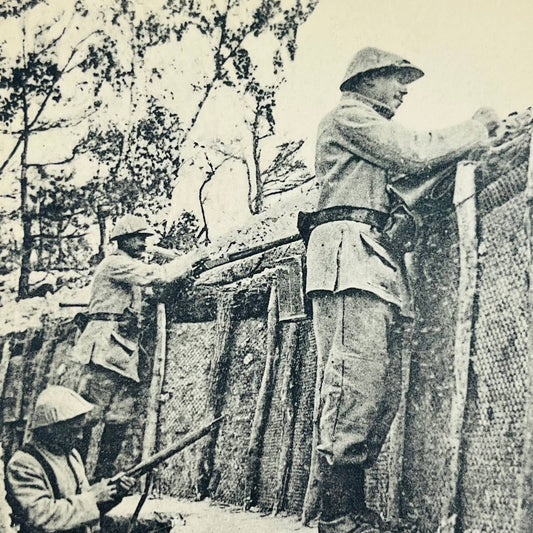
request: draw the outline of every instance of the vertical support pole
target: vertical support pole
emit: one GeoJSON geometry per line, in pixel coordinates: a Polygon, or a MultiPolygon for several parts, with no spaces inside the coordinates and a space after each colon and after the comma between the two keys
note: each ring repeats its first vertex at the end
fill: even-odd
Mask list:
{"type": "MultiPolygon", "coordinates": [[[[220,417],[223,405],[230,358],[230,347],[233,328],[233,311],[234,297],[233,292],[224,292],[219,296],[217,304],[217,325],[216,332],[217,344],[211,361],[208,388],[208,397],[205,413],[206,420],[210,420],[220,417]]],[[[197,469],[197,499],[202,499],[209,495],[209,488],[213,467],[216,443],[220,426],[218,426],[207,435],[201,449],[197,469]]]]}
{"type": "Polygon", "coordinates": [[[320,482],[319,459],[317,450],[319,435],[320,401],[322,384],[324,375],[324,368],[325,362],[319,351],[317,351],[317,358],[316,375],[314,397],[313,422],[313,428],[311,458],[308,482],[302,512],[301,521],[303,525],[308,525],[311,520],[318,515],[320,482]]]}
{"type": "Polygon", "coordinates": [[[11,353],[12,337],[8,335],[5,339],[2,350],[2,357],[0,363],[0,399],[4,398],[3,397],[9,364],[11,357],[11,353]]]}
{"type": "MultiPolygon", "coordinates": [[[[148,407],[142,448],[142,455],[141,459],[144,461],[154,453],[156,448],[161,394],[164,379],[166,362],[167,346],[166,309],[164,303],[157,303],[156,334],[156,345],[154,355],[152,374],[150,386],[148,407]]],[[[147,483],[145,478],[143,484],[147,483]]]]}
{"type": "Polygon", "coordinates": [[[531,524],[533,524],[533,138],[530,142],[529,162],[525,195],[527,203],[525,218],[526,233],[528,241],[529,267],[528,275],[529,287],[529,315],[528,350],[527,359],[528,379],[526,397],[526,417],[524,426],[523,469],[518,489],[518,503],[516,513],[516,519],[517,533],[527,533],[531,531],[531,524]]]}
{"type": "Polygon", "coordinates": [[[454,351],[454,378],[455,384],[452,397],[449,424],[449,437],[446,461],[448,478],[442,489],[442,494],[439,533],[454,533],[456,524],[455,503],[457,496],[460,451],[462,443],[462,434],[467,393],[470,356],[473,334],[474,303],[477,283],[478,249],[475,185],[474,178],[476,163],[470,162],[460,162],[457,168],[454,198],[456,209],[459,237],[460,272],[459,277],[457,318],[454,351]]]}
{"type": "Polygon", "coordinates": [[[297,360],[298,340],[298,324],[294,322],[290,322],[286,330],[286,337],[283,339],[281,359],[285,361],[285,370],[281,387],[281,401],[283,417],[282,424],[281,445],[278,462],[276,485],[274,496],[274,502],[272,514],[275,515],[282,509],[286,493],[293,447],[294,427],[295,417],[294,392],[295,376],[297,360]]]}
{"type": "Polygon", "coordinates": [[[387,499],[387,519],[397,526],[400,518],[400,496],[401,484],[403,473],[403,462],[405,439],[405,427],[407,404],[407,397],[409,389],[410,379],[411,351],[411,343],[406,340],[412,337],[412,324],[405,325],[404,335],[401,349],[402,365],[402,379],[400,403],[396,417],[390,432],[390,450],[389,479],[387,499]]]}
{"type": "Polygon", "coordinates": [[[261,452],[266,424],[271,403],[275,375],[278,362],[278,350],[277,346],[278,328],[278,308],[277,283],[273,282],[270,291],[267,314],[266,357],[264,370],[256,404],[248,448],[248,458],[247,473],[245,485],[245,493],[244,508],[247,510],[256,503],[257,495],[257,481],[259,473],[261,452]]]}
{"type": "Polygon", "coordinates": [[[35,329],[28,329],[25,333],[22,349],[21,358],[22,356],[22,382],[17,390],[16,401],[14,410],[14,414],[18,422],[22,419],[24,395],[27,383],[25,383],[25,378],[28,374],[30,366],[29,358],[31,345],[36,333],[35,329]]]}

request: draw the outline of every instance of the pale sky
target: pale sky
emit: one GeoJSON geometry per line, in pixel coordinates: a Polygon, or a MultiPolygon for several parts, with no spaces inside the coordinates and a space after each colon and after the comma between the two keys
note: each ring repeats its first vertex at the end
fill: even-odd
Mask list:
{"type": "MultiPolygon", "coordinates": [[[[415,129],[434,129],[448,126],[470,118],[478,107],[493,106],[502,118],[514,110],[521,111],[533,104],[533,2],[526,0],[321,0],[308,20],[298,31],[298,49],[294,63],[289,63],[285,74],[287,79],[278,96],[276,114],[279,140],[307,138],[302,152],[308,165],[313,169],[315,134],[318,122],[337,102],[340,95],[338,87],[353,54],[362,47],[374,46],[402,55],[424,70],[425,76],[410,86],[410,91],[395,119],[415,129]]],[[[238,207],[245,200],[242,192],[240,201],[233,201],[238,189],[226,187],[229,180],[235,180],[235,173],[230,172],[226,179],[219,178],[208,190],[213,205],[218,205],[219,209],[211,208],[214,235],[231,225],[245,224],[250,218],[238,207]]]]}
{"type": "MultiPolygon", "coordinates": [[[[296,60],[286,65],[286,82],[277,97],[277,143],[302,138],[307,139],[303,152],[305,161],[313,168],[315,134],[318,122],[339,100],[338,85],[354,53],[363,46],[376,46],[404,56],[425,71],[426,76],[411,85],[409,94],[395,119],[410,127],[424,129],[444,127],[468,119],[479,106],[493,106],[502,117],[514,110],[520,111],[533,104],[533,1],[523,0],[321,0],[314,12],[299,31],[296,60]]],[[[210,221],[214,235],[247,222],[245,177],[242,168],[227,166],[206,189],[210,221]]],[[[185,46],[194,58],[169,45],[168,49],[153,50],[151,59],[166,76],[164,83],[176,86],[202,69],[202,50],[185,46]]],[[[204,132],[215,140],[233,136],[238,138],[241,134],[235,118],[241,114],[234,101],[229,105],[220,99],[206,106],[204,119],[198,123],[199,136],[204,132]]],[[[202,178],[202,169],[195,168],[191,176],[180,183],[176,195],[178,208],[197,209],[197,184],[202,178]]],[[[48,134],[39,151],[49,154],[70,144],[48,134]]],[[[187,111],[187,93],[180,94],[177,87],[175,101],[166,104],[187,111]]],[[[270,53],[269,42],[257,43],[250,53],[270,53]]],[[[89,180],[93,170],[90,165],[81,165],[78,170],[89,180]]],[[[134,0],[138,7],[155,4],[155,0],[134,0]]],[[[70,4],[70,0],[54,0],[50,6],[70,4]]],[[[8,149],[5,143],[0,152],[8,149]]]]}

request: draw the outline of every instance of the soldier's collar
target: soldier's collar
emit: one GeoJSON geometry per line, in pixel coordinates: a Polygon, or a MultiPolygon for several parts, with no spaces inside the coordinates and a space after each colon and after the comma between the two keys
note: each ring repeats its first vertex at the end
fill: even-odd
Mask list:
{"type": "Polygon", "coordinates": [[[384,104],[376,100],[370,98],[361,94],[354,92],[345,92],[342,96],[342,100],[349,100],[354,99],[359,101],[371,107],[378,113],[387,119],[391,119],[395,113],[391,108],[384,104]]]}

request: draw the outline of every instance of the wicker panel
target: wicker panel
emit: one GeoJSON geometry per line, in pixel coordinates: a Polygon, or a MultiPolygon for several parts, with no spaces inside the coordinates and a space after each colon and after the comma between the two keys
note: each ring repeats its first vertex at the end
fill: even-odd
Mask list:
{"type": "Polygon", "coordinates": [[[236,504],[242,504],[244,500],[248,448],[253,417],[265,362],[266,329],[264,320],[249,319],[239,323],[234,330],[230,362],[223,411],[227,416],[219,433],[216,446],[214,472],[211,482],[211,491],[215,499],[236,504]]]}
{"type": "Polygon", "coordinates": [[[527,343],[528,321],[527,270],[528,262],[525,231],[523,225],[525,201],[522,195],[493,211],[483,219],[481,235],[481,271],[479,291],[478,319],[476,323],[470,398],[465,420],[462,482],[461,487],[462,517],[464,528],[473,531],[515,532],[516,527],[513,521],[517,500],[517,490],[522,461],[522,445],[525,415],[525,399],[527,383],[527,343]]]}
{"type": "MultiPolygon", "coordinates": [[[[171,324],[168,329],[168,350],[165,379],[163,386],[160,420],[160,448],[167,446],[203,422],[203,413],[206,400],[207,382],[210,358],[215,344],[215,323],[207,323],[171,324]]],[[[160,471],[154,486],[154,492],[159,495],[193,497],[195,493],[197,443],[172,458],[160,471]]]]}

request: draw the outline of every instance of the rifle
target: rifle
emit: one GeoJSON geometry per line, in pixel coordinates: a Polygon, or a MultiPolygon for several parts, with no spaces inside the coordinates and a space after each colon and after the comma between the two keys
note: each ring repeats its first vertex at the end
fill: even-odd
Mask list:
{"type": "Polygon", "coordinates": [[[125,471],[117,474],[111,480],[117,482],[122,476],[135,477],[139,477],[156,467],[172,456],[191,445],[201,438],[205,436],[213,430],[226,416],[220,416],[212,421],[208,424],[190,433],[180,440],[164,449],[125,471]]]}
{"type": "MultiPolygon", "coordinates": [[[[300,233],[279,239],[243,250],[227,254],[211,259],[199,262],[193,269],[193,273],[197,275],[222,265],[228,264],[239,260],[247,258],[277,247],[302,240],[300,233]]],[[[148,251],[164,259],[171,260],[180,256],[172,249],[155,246],[150,246],[148,251]]],[[[70,307],[87,307],[89,303],[83,302],[59,302],[59,307],[63,308],[70,307]]]]}
{"type": "MultiPolygon", "coordinates": [[[[256,255],[277,247],[302,240],[302,236],[298,233],[292,235],[262,244],[251,247],[243,250],[222,255],[213,259],[208,259],[199,263],[194,270],[196,274],[199,274],[217,267],[256,255]]],[[[152,246],[147,250],[165,259],[173,259],[179,256],[174,250],[156,246],[152,246]]]]}

